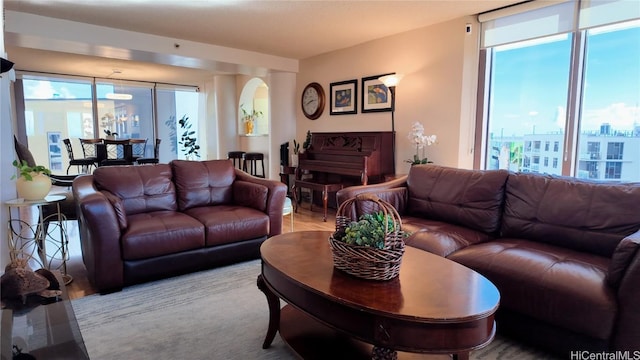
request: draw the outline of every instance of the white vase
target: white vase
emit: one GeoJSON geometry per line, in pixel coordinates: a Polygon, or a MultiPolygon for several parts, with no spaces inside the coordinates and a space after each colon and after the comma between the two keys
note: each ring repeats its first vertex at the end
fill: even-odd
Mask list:
{"type": "Polygon", "coordinates": [[[32,173],[33,180],[30,181],[25,179],[24,177],[21,177],[16,180],[16,186],[19,197],[28,200],[40,200],[45,198],[49,192],[52,186],[50,178],[44,174],[40,173],[32,173]]]}
{"type": "Polygon", "coordinates": [[[290,167],[297,167],[298,165],[298,154],[291,154],[290,157],[291,157],[290,162],[290,167]]]}

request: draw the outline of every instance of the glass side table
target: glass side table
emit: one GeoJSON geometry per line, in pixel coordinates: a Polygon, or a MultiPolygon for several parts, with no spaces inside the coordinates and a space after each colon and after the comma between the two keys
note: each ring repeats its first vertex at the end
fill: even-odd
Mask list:
{"type": "Polygon", "coordinates": [[[9,243],[10,259],[25,258],[30,262],[35,261],[40,267],[52,270],[60,270],[65,284],[69,284],[73,279],[67,272],[66,263],[68,259],[68,238],[65,226],[66,219],[60,210],[60,202],[66,199],[66,195],[54,194],[39,200],[27,200],[20,198],[7,201],[5,203],[9,210],[9,243]],[[29,207],[36,207],[38,211],[38,220],[34,223],[20,219],[20,210],[29,207]],[[43,218],[42,206],[56,204],[57,212],[43,218]],[[49,245],[50,251],[46,252],[49,245]]]}
{"type": "MultiPolygon", "coordinates": [[[[62,295],[55,299],[48,299],[38,306],[22,309],[3,309],[3,318],[5,311],[9,311],[11,319],[10,327],[11,345],[20,350],[21,353],[28,354],[38,360],[83,359],[90,359],[87,350],[65,286],[61,284],[62,295]]],[[[54,275],[61,281],[62,277],[59,271],[53,270],[54,275]]]]}

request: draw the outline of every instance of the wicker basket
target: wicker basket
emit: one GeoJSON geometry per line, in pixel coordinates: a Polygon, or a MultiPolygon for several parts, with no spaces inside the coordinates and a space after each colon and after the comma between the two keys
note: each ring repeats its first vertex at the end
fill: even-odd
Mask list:
{"type": "Polygon", "coordinates": [[[385,236],[383,249],[366,246],[351,245],[334,238],[334,234],[330,235],[329,242],[333,256],[334,267],[357,277],[372,280],[389,280],[398,276],[405,245],[404,240],[404,235],[401,229],[401,220],[397,211],[392,205],[372,194],[361,194],[342,203],[336,213],[336,232],[341,232],[351,223],[351,217],[346,215],[351,212],[358,201],[369,201],[375,203],[383,214],[392,218],[394,226],[391,230],[386,227],[389,222],[385,222],[385,236]]]}

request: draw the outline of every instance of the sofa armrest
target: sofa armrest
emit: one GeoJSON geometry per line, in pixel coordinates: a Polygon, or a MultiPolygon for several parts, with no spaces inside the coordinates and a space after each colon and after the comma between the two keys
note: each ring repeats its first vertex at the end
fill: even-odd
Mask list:
{"type": "Polygon", "coordinates": [[[270,224],[269,237],[277,235],[282,233],[283,209],[288,187],[283,183],[279,181],[254,177],[240,170],[236,169],[236,180],[244,181],[265,186],[267,189],[266,209],[263,211],[269,216],[270,224]]]}
{"type": "Polygon", "coordinates": [[[622,240],[613,255],[609,276],[611,272],[612,268],[625,269],[620,275],[619,285],[617,289],[619,312],[616,325],[615,334],[612,344],[614,350],[640,350],[640,306],[637,305],[640,301],[640,278],[640,230],[622,240]],[[616,261],[620,262],[623,257],[627,259],[625,266],[619,263],[614,265],[616,261]]]}
{"type": "Polygon", "coordinates": [[[82,176],[74,180],[72,188],[77,204],[81,246],[84,263],[94,286],[101,292],[121,288],[124,284],[124,268],[121,256],[122,252],[120,246],[121,230],[116,210],[105,194],[97,190],[93,183],[93,176],[82,176]]]}
{"type": "Polygon", "coordinates": [[[363,193],[372,193],[376,195],[381,199],[390,203],[398,212],[400,216],[404,215],[407,202],[407,175],[400,178],[377,184],[352,186],[341,189],[336,193],[336,197],[338,206],[345,202],[347,200],[363,193]]]}
{"type": "Polygon", "coordinates": [[[234,204],[245,207],[249,207],[264,212],[266,211],[266,205],[268,192],[268,188],[265,186],[260,184],[239,180],[233,182],[233,188],[234,204]]]}

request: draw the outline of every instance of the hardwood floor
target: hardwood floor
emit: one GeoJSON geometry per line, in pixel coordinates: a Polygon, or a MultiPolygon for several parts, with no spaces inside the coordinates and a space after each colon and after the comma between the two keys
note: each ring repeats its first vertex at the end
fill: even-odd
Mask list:
{"type": "MultiPolygon", "coordinates": [[[[69,260],[67,263],[67,272],[73,277],[73,281],[67,286],[68,294],[71,299],[79,298],[96,293],[95,289],[91,285],[87,277],[87,273],[82,261],[77,222],[67,222],[67,232],[69,236],[69,260]]],[[[327,221],[323,222],[322,207],[314,206],[313,212],[309,211],[309,202],[303,202],[298,208],[298,212],[293,214],[294,220],[294,231],[317,230],[322,230],[331,231],[335,229],[335,209],[330,209],[327,217],[327,221]]],[[[290,214],[283,217],[283,232],[291,232],[290,214]]]]}

